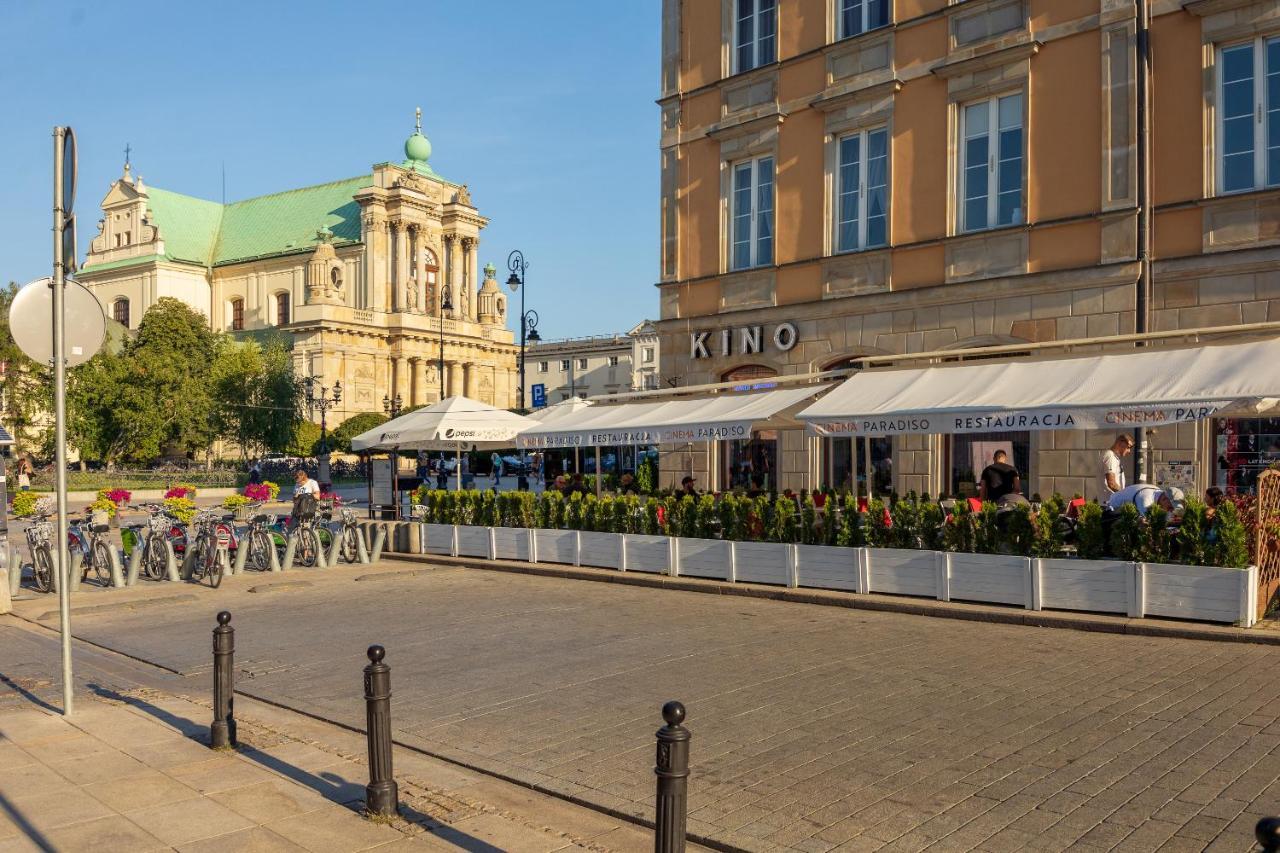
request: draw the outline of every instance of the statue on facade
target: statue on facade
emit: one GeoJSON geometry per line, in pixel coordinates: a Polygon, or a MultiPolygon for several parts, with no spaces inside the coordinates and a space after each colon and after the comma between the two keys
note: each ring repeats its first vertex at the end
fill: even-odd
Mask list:
{"type": "Polygon", "coordinates": [[[459,189],[455,195],[454,200],[456,203],[470,207],[473,206],[468,186],[464,183],[459,189]]]}
{"type": "Polygon", "coordinates": [[[405,288],[405,301],[404,299],[405,310],[410,313],[417,313],[418,309],[417,300],[417,286],[415,282],[409,282],[405,288]]]}

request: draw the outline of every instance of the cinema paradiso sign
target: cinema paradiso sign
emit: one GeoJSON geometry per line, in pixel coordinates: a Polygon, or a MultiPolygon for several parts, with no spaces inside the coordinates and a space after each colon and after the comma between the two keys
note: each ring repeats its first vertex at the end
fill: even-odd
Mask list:
{"type": "MultiPolygon", "coordinates": [[[[703,330],[690,332],[690,358],[701,359],[719,356],[759,354],[763,351],[766,340],[763,326],[758,325],[716,330],[703,330]]],[[[792,322],[784,322],[774,327],[767,340],[778,352],[788,352],[798,344],[798,329],[792,322]]]]}
{"type": "Polygon", "coordinates": [[[944,413],[914,413],[891,416],[865,416],[835,419],[807,419],[812,432],[823,437],[857,436],[883,436],[899,434],[946,434],[1077,429],[1107,429],[1116,427],[1157,426],[1202,420],[1229,406],[1231,401],[1209,401],[1202,403],[1174,406],[1092,407],[1061,409],[1054,408],[984,412],[944,413]]]}

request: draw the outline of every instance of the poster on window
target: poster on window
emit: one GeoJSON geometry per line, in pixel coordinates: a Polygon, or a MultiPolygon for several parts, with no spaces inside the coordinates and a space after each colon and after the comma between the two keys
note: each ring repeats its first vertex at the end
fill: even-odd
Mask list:
{"type": "Polygon", "coordinates": [[[1196,464],[1192,461],[1168,461],[1156,463],[1154,473],[1156,485],[1165,486],[1176,486],[1188,494],[1196,494],[1196,464]]]}

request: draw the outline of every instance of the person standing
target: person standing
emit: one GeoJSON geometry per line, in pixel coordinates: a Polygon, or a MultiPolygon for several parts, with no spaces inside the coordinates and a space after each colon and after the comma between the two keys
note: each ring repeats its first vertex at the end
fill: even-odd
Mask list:
{"type": "Polygon", "coordinates": [[[984,501],[998,502],[1009,494],[1021,494],[1022,490],[1019,471],[1013,466],[1008,464],[1006,451],[997,449],[993,455],[993,462],[982,471],[979,486],[979,497],[984,501]]]}
{"type": "Polygon", "coordinates": [[[262,483],[262,472],[260,460],[256,458],[251,461],[249,469],[248,484],[255,485],[262,483]]]}
{"type": "Polygon", "coordinates": [[[502,475],[503,463],[502,456],[496,451],[491,452],[491,465],[495,492],[499,489],[502,475]]]}
{"type": "Polygon", "coordinates": [[[24,455],[19,459],[17,468],[18,472],[18,485],[20,491],[29,491],[31,484],[31,477],[34,469],[29,457],[24,455]]]}
{"type": "Polygon", "coordinates": [[[1122,433],[1118,435],[1113,443],[1101,457],[1100,501],[1105,504],[1115,494],[1123,490],[1126,486],[1125,477],[1121,460],[1132,451],[1134,443],[1130,435],[1122,433]]]}

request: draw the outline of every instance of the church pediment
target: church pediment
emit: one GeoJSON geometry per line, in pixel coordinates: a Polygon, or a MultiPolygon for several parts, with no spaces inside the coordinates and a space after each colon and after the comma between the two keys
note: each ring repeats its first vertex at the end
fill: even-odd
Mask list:
{"type": "Polygon", "coordinates": [[[122,179],[118,179],[112,185],[108,193],[100,205],[105,210],[113,207],[135,202],[139,199],[147,197],[145,192],[141,193],[136,189],[134,185],[122,179]]]}

